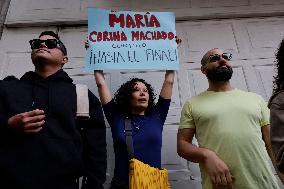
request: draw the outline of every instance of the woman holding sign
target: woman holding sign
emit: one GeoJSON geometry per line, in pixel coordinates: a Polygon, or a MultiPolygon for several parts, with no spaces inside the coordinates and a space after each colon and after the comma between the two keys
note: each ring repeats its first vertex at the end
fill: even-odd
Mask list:
{"type": "MultiPolygon", "coordinates": [[[[106,82],[102,71],[95,71],[94,73],[101,102],[102,103],[105,115],[111,128],[114,146],[115,158],[115,163],[114,176],[111,185],[111,189],[127,189],[129,180],[129,160],[125,134],[125,119],[129,118],[131,122],[133,146],[135,158],[153,167],[161,168],[161,158],[162,136],[163,126],[166,119],[171,100],[173,84],[174,84],[175,72],[171,70],[166,71],[164,80],[157,104],[154,103],[155,95],[152,86],[142,79],[134,78],[122,84],[113,97],[112,96],[106,82]]],[[[178,38],[177,42],[178,44],[182,41],[178,38]]]]}

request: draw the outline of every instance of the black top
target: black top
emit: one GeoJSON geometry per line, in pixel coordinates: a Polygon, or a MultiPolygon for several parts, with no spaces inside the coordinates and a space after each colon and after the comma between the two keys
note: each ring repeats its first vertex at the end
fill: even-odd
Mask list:
{"type": "Polygon", "coordinates": [[[33,72],[28,72],[19,80],[2,81],[0,85],[0,188],[43,189],[70,189],[75,187],[75,178],[85,174],[88,178],[88,184],[90,188],[103,188],[106,172],[106,133],[103,115],[99,100],[89,90],[90,120],[76,120],[76,112],[77,104],[76,89],[70,77],[62,70],[46,78],[45,79],[33,72]],[[14,130],[7,125],[7,120],[12,116],[21,113],[33,110],[38,108],[45,111],[45,123],[42,130],[35,134],[18,135],[14,130]],[[81,128],[83,128],[82,133],[80,133],[81,128]]]}

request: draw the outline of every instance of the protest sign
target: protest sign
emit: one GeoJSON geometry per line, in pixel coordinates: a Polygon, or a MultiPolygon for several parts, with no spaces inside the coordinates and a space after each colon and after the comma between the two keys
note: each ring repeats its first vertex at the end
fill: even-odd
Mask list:
{"type": "Polygon", "coordinates": [[[175,31],[175,17],[173,13],[165,12],[143,12],[121,11],[115,11],[92,8],[88,8],[88,27],[89,49],[88,47],[85,63],[85,67],[87,71],[95,70],[116,69],[159,69],[178,70],[178,56],[177,45],[175,41],[176,32],[175,31]]]}

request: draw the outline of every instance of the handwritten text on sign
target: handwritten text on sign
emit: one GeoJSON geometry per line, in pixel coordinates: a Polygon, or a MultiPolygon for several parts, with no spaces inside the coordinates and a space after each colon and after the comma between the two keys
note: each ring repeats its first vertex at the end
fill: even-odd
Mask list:
{"type": "Polygon", "coordinates": [[[178,57],[177,46],[175,40],[175,18],[173,13],[159,12],[133,12],[127,11],[115,12],[108,10],[89,8],[88,13],[88,27],[89,47],[87,51],[86,62],[86,69],[89,70],[120,69],[165,69],[178,70],[178,57]]]}

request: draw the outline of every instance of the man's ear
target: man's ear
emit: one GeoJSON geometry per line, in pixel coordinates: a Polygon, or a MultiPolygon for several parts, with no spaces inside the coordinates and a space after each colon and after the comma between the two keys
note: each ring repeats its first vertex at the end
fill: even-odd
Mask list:
{"type": "Polygon", "coordinates": [[[205,67],[203,66],[201,66],[201,72],[206,75],[207,72],[206,71],[205,67]]]}
{"type": "Polygon", "coordinates": [[[68,63],[68,57],[66,56],[64,56],[62,62],[62,64],[64,64],[68,63]]]}

